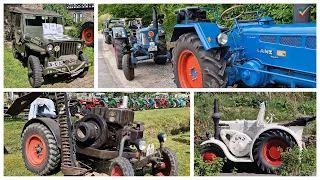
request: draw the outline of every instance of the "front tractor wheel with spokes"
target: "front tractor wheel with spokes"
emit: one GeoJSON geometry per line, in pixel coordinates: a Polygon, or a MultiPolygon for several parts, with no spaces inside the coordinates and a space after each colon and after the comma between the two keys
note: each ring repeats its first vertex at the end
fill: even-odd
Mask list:
{"type": "Polygon", "coordinates": [[[22,147],[22,157],[24,161],[26,168],[32,172],[41,175],[48,175],[56,173],[60,168],[60,151],[57,144],[56,140],[51,131],[47,127],[42,124],[38,123],[33,123],[26,127],[24,131],[23,131],[21,143],[22,147]]]}
{"type": "Polygon", "coordinates": [[[288,149],[293,147],[296,143],[292,136],[288,133],[281,130],[271,130],[266,132],[265,132],[259,136],[259,137],[255,142],[254,146],[253,147],[253,157],[258,166],[264,171],[268,172],[269,173],[274,173],[282,167],[283,161],[281,158],[281,152],[283,151],[287,151],[288,149]]]}
{"type": "Polygon", "coordinates": [[[227,74],[225,73],[226,63],[223,58],[225,52],[225,48],[218,48],[207,50],[205,50],[197,34],[193,33],[187,33],[180,36],[176,43],[175,47],[173,50],[173,56],[172,60],[173,66],[173,71],[176,85],[180,88],[218,88],[226,86],[227,80],[227,74]]]}
{"type": "Polygon", "coordinates": [[[111,161],[109,168],[108,175],[113,176],[134,176],[134,171],[132,165],[128,159],[121,157],[119,157],[112,160],[111,161]]]}

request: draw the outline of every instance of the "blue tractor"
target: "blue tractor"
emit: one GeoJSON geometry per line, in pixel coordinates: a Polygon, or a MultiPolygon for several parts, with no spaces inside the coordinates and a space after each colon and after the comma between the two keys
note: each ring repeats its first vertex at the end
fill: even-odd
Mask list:
{"type": "Polygon", "coordinates": [[[120,21],[123,23],[118,23],[112,26],[112,38],[115,55],[116,62],[117,66],[118,69],[122,69],[122,59],[125,53],[129,47],[128,33],[125,26],[125,22],[124,21],[120,21]]]}
{"type": "Polygon", "coordinates": [[[261,17],[262,10],[246,12],[244,5],[238,5],[225,10],[220,17],[220,21],[234,21],[234,25],[231,29],[219,25],[218,20],[218,11],[214,8],[187,7],[174,11],[177,15],[177,23],[174,28],[173,34],[170,41],[176,43],[172,53],[173,70],[175,78],[175,82],[178,87],[189,88],[217,88],[231,86],[242,85],[246,87],[268,87],[272,86],[281,87],[306,87],[311,88],[316,87],[316,23],[290,24],[276,24],[272,18],[268,17],[261,17]],[[213,22],[207,18],[207,11],[215,12],[216,20],[217,21],[213,22]],[[256,16],[254,19],[242,20],[240,17],[244,15],[256,16]]]}
{"type": "Polygon", "coordinates": [[[123,21],[119,18],[112,18],[108,19],[105,23],[105,30],[104,28],[103,33],[105,37],[105,43],[110,44],[112,44],[113,38],[113,27],[124,27],[124,21],[123,21]]]}
{"type": "Polygon", "coordinates": [[[157,14],[156,8],[153,6],[153,20],[151,25],[144,28],[139,21],[129,22],[129,28],[132,34],[128,41],[130,43],[130,47],[123,57],[122,60],[122,66],[124,74],[127,80],[134,80],[134,69],[138,61],[142,61],[146,60],[153,59],[156,64],[165,64],[168,58],[168,54],[167,49],[165,37],[165,31],[162,25],[164,16],[163,14],[157,14]]]}

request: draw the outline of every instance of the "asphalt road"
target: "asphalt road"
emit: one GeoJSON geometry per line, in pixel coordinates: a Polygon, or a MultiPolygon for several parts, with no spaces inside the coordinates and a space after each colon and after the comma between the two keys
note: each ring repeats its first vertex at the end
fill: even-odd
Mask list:
{"type": "Polygon", "coordinates": [[[98,54],[98,64],[99,62],[98,71],[98,87],[101,88],[175,88],[176,86],[173,80],[173,74],[172,72],[171,63],[169,62],[164,65],[156,65],[153,60],[149,60],[138,62],[137,67],[135,70],[135,79],[131,81],[126,80],[122,70],[117,69],[116,65],[116,61],[114,51],[112,45],[105,44],[103,35],[99,34],[98,41],[99,45],[98,54]]]}

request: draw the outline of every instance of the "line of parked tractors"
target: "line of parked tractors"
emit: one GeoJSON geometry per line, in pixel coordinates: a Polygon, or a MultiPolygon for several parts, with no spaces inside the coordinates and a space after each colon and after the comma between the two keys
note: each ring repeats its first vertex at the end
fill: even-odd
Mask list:
{"type": "MultiPolygon", "coordinates": [[[[140,96],[132,97],[129,94],[129,98],[127,106],[134,111],[154,109],[171,108],[175,108],[190,107],[190,100],[188,95],[180,94],[169,94],[165,93],[163,94],[154,94],[147,96],[143,96],[145,97],[140,96]]],[[[77,94],[72,95],[70,101],[70,111],[72,116],[80,112],[84,109],[89,109],[96,107],[101,107],[118,108],[123,105],[123,97],[121,96],[107,95],[103,93],[92,93],[91,95],[83,96],[77,96],[77,94]]]]}
{"type": "Polygon", "coordinates": [[[165,64],[167,60],[172,62],[174,79],[178,88],[205,88],[236,87],[240,85],[244,87],[309,87],[316,88],[316,23],[276,24],[274,19],[268,16],[262,16],[267,10],[246,11],[246,7],[242,5],[237,5],[229,8],[220,14],[216,8],[198,7],[188,7],[179,9],[174,12],[177,16],[177,22],[173,29],[169,44],[174,44],[174,47],[167,47],[166,36],[166,31],[163,25],[164,14],[157,14],[156,8],[153,6],[152,21],[150,26],[144,27],[139,19],[130,20],[122,18],[112,18],[106,21],[106,27],[103,31],[105,38],[105,43],[113,45],[118,69],[122,69],[126,79],[130,81],[134,79],[134,71],[139,61],[152,59],[157,64],[165,64]],[[230,28],[222,26],[222,22],[233,21],[234,25],[230,28]],[[215,15],[215,19],[207,16],[209,12],[215,15]]]}

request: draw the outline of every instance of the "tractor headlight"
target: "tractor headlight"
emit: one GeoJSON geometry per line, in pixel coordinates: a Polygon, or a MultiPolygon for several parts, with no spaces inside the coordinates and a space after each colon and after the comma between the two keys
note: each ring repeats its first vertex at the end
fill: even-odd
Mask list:
{"type": "Polygon", "coordinates": [[[48,52],[51,52],[53,49],[53,45],[52,44],[48,44],[46,49],[47,49],[48,52]]]}
{"type": "Polygon", "coordinates": [[[142,139],[137,139],[135,144],[137,148],[141,151],[143,151],[146,147],[147,146],[146,141],[145,141],[142,139]]]}
{"type": "Polygon", "coordinates": [[[228,41],[228,35],[224,33],[220,33],[217,37],[217,42],[221,45],[225,45],[228,41]]]}
{"type": "Polygon", "coordinates": [[[109,120],[110,122],[114,122],[116,119],[117,113],[114,111],[110,111],[109,114],[109,120]]]}
{"type": "Polygon", "coordinates": [[[82,44],[82,43],[78,43],[77,46],[78,51],[80,48],[81,50],[82,44]]]}
{"type": "Polygon", "coordinates": [[[160,133],[159,135],[158,133],[158,138],[159,142],[165,142],[167,138],[166,134],[164,133],[160,133]]]}

